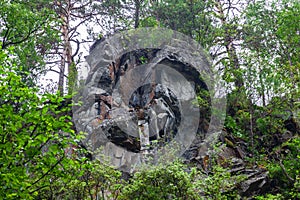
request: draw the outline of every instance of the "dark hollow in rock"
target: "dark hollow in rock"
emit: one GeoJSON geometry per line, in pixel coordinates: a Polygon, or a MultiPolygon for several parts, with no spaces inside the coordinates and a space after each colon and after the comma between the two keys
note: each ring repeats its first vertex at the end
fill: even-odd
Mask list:
{"type": "MultiPolygon", "coordinates": [[[[140,65],[151,63],[160,51],[159,49],[141,49],[124,54],[118,59],[103,70],[103,75],[99,77],[97,86],[107,92],[105,94],[96,94],[95,99],[97,114],[103,122],[109,121],[109,126],[103,125],[102,127],[109,140],[113,143],[132,152],[139,152],[147,147],[142,145],[150,145],[150,149],[154,145],[163,146],[172,140],[176,135],[181,122],[181,118],[180,107],[178,98],[170,89],[159,83],[147,83],[137,88],[130,94],[128,99],[124,99],[129,106],[125,112],[135,115],[131,119],[136,124],[135,128],[130,128],[134,133],[129,135],[118,125],[122,122],[114,123],[115,118],[112,114],[113,100],[112,93],[118,90],[118,95],[128,94],[138,77],[134,76],[128,76],[126,80],[126,86],[118,85],[121,79],[131,70],[136,68],[140,65]],[[149,133],[146,144],[141,144],[141,139],[138,131],[146,128],[149,133]]],[[[170,67],[180,73],[183,77],[194,85],[196,93],[201,95],[200,92],[204,90],[209,91],[206,85],[202,80],[198,71],[187,63],[181,63],[175,55],[167,54],[156,63],[158,64],[170,67]]],[[[204,107],[200,107],[201,117],[198,130],[199,138],[207,131],[210,118],[210,106],[204,107]]],[[[210,96],[203,96],[205,100],[210,105],[210,96]]],[[[122,116],[122,113],[115,112],[115,116],[122,116]]],[[[161,78],[162,74],[156,74],[156,77],[161,78]]]]}

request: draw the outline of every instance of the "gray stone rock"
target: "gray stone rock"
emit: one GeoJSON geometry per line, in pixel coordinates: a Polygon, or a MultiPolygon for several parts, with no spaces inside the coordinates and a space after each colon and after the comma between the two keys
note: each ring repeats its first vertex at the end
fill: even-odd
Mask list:
{"type": "MultiPolygon", "coordinates": [[[[86,132],[87,136],[83,142],[95,152],[95,157],[99,157],[96,149],[102,147],[102,153],[110,158],[116,167],[132,171],[131,166],[141,164],[146,154],[157,154],[159,148],[163,148],[162,152],[168,152],[171,148],[178,149],[178,156],[183,154],[190,146],[196,138],[196,134],[200,135],[206,133],[206,129],[198,128],[200,123],[200,116],[199,107],[194,104],[197,92],[201,89],[208,90],[213,89],[212,71],[209,64],[208,57],[203,52],[201,47],[189,38],[171,31],[166,31],[160,36],[161,32],[156,33],[154,42],[144,38],[149,38],[149,33],[147,29],[137,31],[133,37],[131,32],[119,35],[111,39],[100,40],[94,44],[87,59],[90,71],[85,84],[77,98],[82,101],[82,105],[73,110],[76,125],[78,130],[86,132]],[[153,43],[160,44],[153,48],[153,43]]],[[[200,136],[208,141],[200,144],[209,144],[209,138],[200,136]]],[[[208,113],[208,118],[201,121],[210,121],[208,113]]],[[[161,153],[160,158],[167,154],[161,153]]],[[[212,118],[214,122],[218,121],[212,118]]]]}

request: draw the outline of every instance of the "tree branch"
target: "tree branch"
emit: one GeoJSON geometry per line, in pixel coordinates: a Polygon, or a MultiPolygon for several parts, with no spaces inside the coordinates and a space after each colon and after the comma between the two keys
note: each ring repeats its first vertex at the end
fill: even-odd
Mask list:
{"type": "Polygon", "coordinates": [[[26,188],[28,189],[37,183],[50,173],[63,159],[65,156],[63,155],[49,170],[45,173],[37,180],[32,184],[26,188]]]}
{"type": "Polygon", "coordinates": [[[73,61],[74,59],[74,57],[78,54],[80,47],[80,43],[78,39],[75,40],[77,41],[73,40],[69,40],[76,43],[77,46],[76,49],[75,53],[71,56],[73,61]]]}
{"type": "Polygon", "coordinates": [[[291,176],[290,177],[286,170],[283,164],[282,165],[282,161],[280,158],[279,163],[279,164],[284,174],[292,185],[295,181],[291,176]]]}

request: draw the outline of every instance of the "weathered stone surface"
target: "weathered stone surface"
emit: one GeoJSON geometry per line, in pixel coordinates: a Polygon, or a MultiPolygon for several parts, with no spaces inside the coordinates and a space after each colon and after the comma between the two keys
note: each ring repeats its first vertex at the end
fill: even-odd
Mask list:
{"type": "Polygon", "coordinates": [[[225,132],[217,132],[219,133],[212,134],[204,140],[199,142],[198,144],[194,144],[185,154],[186,162],[193,162],[198,163],[198,167],[202,170],[210,174],[211,167],[209,163],[212,158],[217,160],[218,164],[224,167],[228,168],[232,176],[240,175],[244,176],[244,180],[239,184],[235,186],[241,196],[250,196],[264,192],[268,189],[270,182],[269,183],[268,173],[265,169],[255,166],[250,167],[242,158],[246,153],[242,145],[237,141],[229,134],[225,132]],[[219,143],[222,142],[220,146],[217,151],[211,147],[219,143]],[[225,140],[232,140],[226,142],[225,140]]]}
{"type": "MultiPolygon", "coordinates": [[[[90,54],[87,58],[90,70],[83,88],[78,95],[78,99],[83,102],[81,106],[77,107],[73,112],[77,129],[88,133],[84,143],[95,152],[101,146],[105,156],[113,157],[113,163],[127,171],[132,171],[132,164],[137,165],[148,155],[155,156],[158,161],[157,152],[167,152],[174,148],[177,155],[181,155],[188,149],[195,139],[200,141],[221,128],[223,119],[212,116],[210,108],[200,108],[195,103],[196,95],[202,90],[208,91],[215,89],[213,76],[208,57],[197,43],[184,35],[167,30],[153,30],[143,29],[118,35],[112,39],[101,39],[92,46],[90,54]],[[120,149],[114,150],[115,146],[124,150],[121,157],[120,149]],[[137,161],[128,165],[133,160],[137,161]]],[[[213,105],[221,110],[224,102],[219,103],[211,99],[212,96],[207,96],[206,99],[209,105],[213,105]]],[[[160,157],[164,157],[167,153],[160,153],[160,157]]]]}
{"type": "MultiPolygon", "coordinates": [[[[209,161],[214,155],[218,158],[218,162],[225,167],[230,167],[230,173],[234,175],[244,174],[247,178],[237,187],[241,195],[250,195],[265,189],[268,185],[267,173],[262,169],[255,167],[249,168],[243,160],[247,153],[244,150],[243,141],[239,141],[224,132],[219,131],[222,125],[222,100],[214,101],[210,96],[206,99],[209,105],[220,110],[220,116],[211,115],[211,110],[206,108],[200,108],[193,103],[197,94],[202,90],[209,91],[213,89],[214,81],[211,77],[211,71],[208,67],[208,61],[202,52],[197,51],[197,45],[191,42],[175,39],[168,43],[162,43],[162,48],[151,48],[152,43],[146,41],[143,48],[133,41],[102,40],[91,49],[91,54],[87,59],[90,66],[90,71],[86,80],[85,87],[79,93],[78,98],[84,103],[74,110],[77,128],[89,134],[83,143],[96,153],[100,147],[101,152],[93,157],[103,159],[103,155],[114,165],[124,172],[134,173],[135,167],[145,162],[151,157],[156,162],[167,154],[158,154],[158,150],[167,151],[170,146],[180,153],[185,158],[186,162],[198,162],[198,167],[205,171],[210,171],[209,161]],[[219,152],[215,152],[213,146],[220,142],[224,143],[219,152]],[[136,50],[127,52],[123,46],[140,47],[136,50]],[[199,65],[205,66],[199,69],[199,65]]],[[[154,40],[161,40],[160,36],[156,35],[154,40]]],[[[219,95],[223,92],[217,90],[215,95],[219,95]]],[[[136,38],[137,41],[144,37],[142,33],[140,38],[136,38]]]]}
{"type": "MultiPolygon", "coordinates": [[[[75,113],[78,119],[75,123],[79,126],[79,130],[83,130],[88,132],[88,136],[84,142],[94,150],[104,145],[104,151],[108,157],[112,156],[115,157],[114,164],[126,169],[125,164],[134,158],[139,161],[140,157],[135,153],[144,152],[153,152],[155,148],[150,147],[154,140],[156,145],[163,146],[170,142],[171,140],[180,141],[182,148],[188,148],[193,139],[193,132],[196,132],[199,122],[199,117],[197,117],[198,121],[193,119],[193,112],[197,114],[197,110],[191,106],[196,96],[194,92],[200,88],[208,90],[207,84],[200,80],[200,75],[198,71],[190,65],[184,63],[183,58],[178,54],[170,53],[169,51],[157,49],[143,49],[127,53],[114,60],[108,57],[104,57],[101,62],[97,62],[96,56],[102,56],[103,53],[111,55],[113,50],[109,48],[107,44],[103,44],[101,51],[96,44],[93,52],[88,58],[91,68],[84,90],[80,93],[83,106],[77,109],[75,113]],[[148,63],[147,68],[137,68],[138,65],[143,65],[143,63],[148,63]],[[181,110],[183,107],[186,114],[182,114],[181,110]],[[188,134],[179,134],[177,133],[185,131],[188,134]],[[141,76],[142,73],[150,75],[141,76]],[[131,152],[125,154],[125,150],[131,152]],[[185,82],[186,78],[190,82],[185,82]],[[196,127],[196,129],[189,128],[196,127]]],[[[127,170],[131,167],[127,165],[127,170]]]]}

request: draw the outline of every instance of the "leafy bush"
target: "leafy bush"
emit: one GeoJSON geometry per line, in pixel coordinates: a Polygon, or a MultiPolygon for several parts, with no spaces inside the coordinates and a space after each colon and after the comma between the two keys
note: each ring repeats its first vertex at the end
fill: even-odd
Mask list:
{"type": "Polygon", "coordinates": [[[166,166],[159,166],[153,167],[136,172],[134,176],[120,192],[118,199],[191,199],[218,199],[239,198],[239,195],[236,193],[235,188],[240,181],[243,180],[243,176],[238,176],[232,177],[227,170],[219,166],[213,167],[212,174],[208,175],[201,172],[195,168],[188,170],[188,166],[177,161],[166,166]]]}
{"type": "Polygon", "coordinates": [[[19,68],[13,65],[6,52],[0,50],[0,84],[0,135],[1,139],[0,148],[0,177],[1,181],[0,196],[6,199],[31,199],[38,195],[42,189],[48,187],[53,176],[66,176],[61,170],[66,164],[70,164],[72,160],[65,150],[76,144],[74,141],[78,140],[80,136],[76,136],[72,128],[71,117],[63,114],[70,108],[60,108],[61,103],[65,100],[56,95],[46,94],[38,96],[36,88],[29,88],[22,82],[22,78],[17,72],[19,68]]]}
{"type": "Polygon", "coordinates": [[[112,186],[116,185],[120,177],[120,173],[112,168],[96,160],[92,161],[84,156],[88,152],[78,144],[84,135],[75,132],[69,115],[70,107],[64,104],[67,97],[63,98],[58,95],[49,94],[37,95],[38,88],[30,88],[22,81],[22,77],[17,73],[20,69],[11,62],[7,55],[8,53],[0,50],[0,140],[0,178],[1,182],[0,193],[0,197],[4,199],[51,199],[55,198],[68,199],[100,199],[96,196],[101,194],[103,198],[109,194],[109,190],[113,191],[112,186]]]}
{"type": "Polygon", "coordinates": [[[299,178],[300,168],[300,137],[296,137],[291,139],[280,146],[280,148],[275,151],[273,156],[274,160],[269,163],[268,169],[270,173],[270,177],[272,178],[275,185],[280,187],[280,190],[276,191],[275,192],[283,196],[284,199],[291,198],[299,198],[300,190],[299,178]]]}
{"type": "Polygon", "coordinates": [[[197,181],[195,182],[195,186],[199,192],[199,193],[203,199],[235,199],[240,198],[240,197],[237,192],[236,187],[243,179],[244,181],[244,177],[240,175],[233,176],[229,173],[227,169],[220,167],[222,166],[215,165],[212,170],[212,174],[208,176],[203,174],[199,176],[197,181]]]}
{"type": "Polygon", "coordinates": [[[192,180],[193,182],[195,173],[194,168],[192,173],[188,173],[184,170],[184,166],[181,162],[177,162],[164,166],[154,166],[149,169],[144,169],[140,171],[135,173],[134,176],[121,191],[119,199],[197,199],[198,197],[196,192],[193,187],[192,180]]]}

